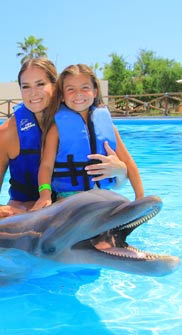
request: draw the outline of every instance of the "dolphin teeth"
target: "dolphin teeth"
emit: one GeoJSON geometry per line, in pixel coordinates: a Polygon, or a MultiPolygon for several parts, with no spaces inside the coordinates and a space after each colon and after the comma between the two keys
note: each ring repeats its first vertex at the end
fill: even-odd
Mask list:
{"type": "Polygon", "coordinates": [[[119,248],[115,247],[106,249],[99,250],[99,251],[109,255],[118,257],[122,257],[125,259],[132,259],[136,261],[147,261],[159,259],[163,259],[170,257],[167,255],[161,255],[145,252],[131,246],[130,246],[126,248],[119,248]]]}
{"type": "Polygon", "coordinates": [[[160,209],[156,208],[152,213],[144,215],[144,216],[133,221],[128,223],[123,226],[119,227],[120,230],[123,230],[127,228],[133,228],[138,226],[142,224],[143,223],[144,223],[152,218],[157,215],[160,209]]]}

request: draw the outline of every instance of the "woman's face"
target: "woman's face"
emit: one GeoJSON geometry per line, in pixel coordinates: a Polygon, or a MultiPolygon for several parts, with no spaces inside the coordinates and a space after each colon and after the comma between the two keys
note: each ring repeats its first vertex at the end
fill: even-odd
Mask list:
{"type": "Polygon", "coordinates": [[[24,71],[21,76],[20,81],[21,79],[21,83],[20,87],[23,100],[24,103],[26,107],[34,113],[35,113],[37,118],[39,118],[38,112],[39,113],[41,113],[44,109],[48,107],[54,91],[55,84],[51,82],[46,73],[44,70],[35,66],[31,66],[31,67],[24,71]]]}

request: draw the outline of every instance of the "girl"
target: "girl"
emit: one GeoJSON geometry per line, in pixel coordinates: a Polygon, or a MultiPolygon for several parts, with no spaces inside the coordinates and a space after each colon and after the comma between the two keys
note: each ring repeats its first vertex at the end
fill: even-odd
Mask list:
{"type": "Polygon", "coordinates": [[[47,127],[43,135],[43,153],[38,176],[40,197],[32,209],[34,210],[51,205],[51,192],[55,193],[57,198],[63,198],[77,192],[87,190],[95,187],[104,188],[114,188],[118,186],[118,179],[122,184],[127,172],[127,176],[130,181],[135,193],[135,198],[138,199],[144,196],[144,192],[141,179],[136,165],[121,139],[119,133],[113,123],[109,112],[107,108],[103,106],[103,102],[99,82],[95,75],[89,67],[83,64],[69,66],[63,70],[58,79],[55,92],[46,121],[47,127]]]}

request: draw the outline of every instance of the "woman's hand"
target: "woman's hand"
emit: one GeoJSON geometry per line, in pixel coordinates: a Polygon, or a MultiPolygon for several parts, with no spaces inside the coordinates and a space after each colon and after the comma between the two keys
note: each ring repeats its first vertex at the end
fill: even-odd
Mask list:
{"type": "Polygon", "coordinates": [[[120,161],[114,150],[111,149],[107,141],[104,143],[104,147],[107,153],[107,156],[99,154],[92,154],[88,155],[89,160],[90,159],[97,159],[101,161],[101,163],[89,165],[86,166],[85,169],[86,170],[88,175],[92,175],[93,176],[92,181],[97,181],[102,180],[106,178],[117,177],[122,179],[126,179],[127,177],[127,170],[126,166],[124,162],[120,161]]]}
{"type": "Polygon", "coordinates": [[[0,208],[0,218],[2,218],[10,216],[17,214],[21,214],[26,212],[27,211],[19,208],[18,208],[8,205],[1,205],[0,208]]]}

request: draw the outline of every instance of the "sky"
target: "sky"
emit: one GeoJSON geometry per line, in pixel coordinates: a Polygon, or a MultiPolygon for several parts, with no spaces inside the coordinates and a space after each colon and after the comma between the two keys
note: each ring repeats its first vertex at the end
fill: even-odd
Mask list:
{"type": "MultiPolygon", "coordinates": [[[[182,62],[182,0],[176,0],[62,0],[2,0],[0,7],[0,82],[8,82],[17,80],[17,76],[20,69],[20,63],[21,57],[16,56],[20,50],[17,45],[17,42],[24,42],[24,38],[28,38],[31,34],[36,38],[43,38],[42,44],[48,48],[47,55],[56,65],[58,72],[60,72],[68,65],[80,63],[84,63],[90,66],[98,63],[100,67],[111,63],[111,59],[110,55],[114,53],[123,58],[128,64],[132,66],[136,60],[141,50],[152,51],[159,57],[182,62]]],[[[98,77],[102,80],[102,72],[98,72],[98,77]]]]}

